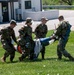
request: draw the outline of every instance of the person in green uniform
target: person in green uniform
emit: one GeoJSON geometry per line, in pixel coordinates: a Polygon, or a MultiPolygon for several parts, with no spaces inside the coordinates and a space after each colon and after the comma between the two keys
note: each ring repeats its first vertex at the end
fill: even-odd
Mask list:
{"type": "MultiPolygon", "coordinates": [[[[48,29],[46,23],[46,22],[49,20],[44,17],[42,17],[41,22],[41,24],[40,24],[36,27],[35,32],[36,38],[45,38],[48,31],[48,29]]],[[[44,59],[45,51],[45,47],[44,45],[41,51],[42,59],[44,59]]]]}
{"type": "Polygon", "coordinates": [[[13,29],[16,25],[16,21],[15,20],[11,20],[10,24],[11,25],[0,30],[1,40],[2,45],[5,50],[5,51],[4,55],[1,59],[2,62],[6,62],[6,58],[10,55],[10,61],[12,62],[15,56],[15,49],[13,44],[12,43],[12,38],[15,42],[16,43],[17,43],[16,36],[15,38],[15,33],[13,29]]]}
{"type": "Polygon", "coordinates": [[[26,21],[25,25],[20,29],[19,30],[19,35],[20,33],[19,37],[20,35],[19,45],[20,45],[22,50],[22,54],[20,58],[19,56],[19,60],[22,61],[23,61],[24,57],[25,59],[27,55],[30,59],[32,59],[32,55],[33,47],[35,47],[31,45],[34,45],[32,38],[32,26],[31,28],[32,23],[32,19],[31,18],[27,18],[26,21]]]}
{"type": "Polygon", "coordinates": [[[59,16],[58,19],[60,23],[59,23],[58,27],[55,32],[54,35],[55,36],[59,37],[58,38],[59,43],[58,44],[57,49],[57,53],[58,59],[62,60],[60,59],[62,59],[62,55],[63,55],[68,58],[70,59],[68,60],[74,61],[74,59],[71,55],[70,52],[69,54],[65,48],[69,38],[70,33],[71,29],[70,31],[71,27],[71,26],[68,21],[65,21],[63,16],[59,16]]]}

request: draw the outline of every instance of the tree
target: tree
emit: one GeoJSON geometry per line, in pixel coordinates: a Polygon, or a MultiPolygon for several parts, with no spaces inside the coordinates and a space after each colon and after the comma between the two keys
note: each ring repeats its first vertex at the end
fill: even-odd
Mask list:
{"type": "Polygon", "coordinates": [[[68,5],[72,5],[74,0],[60,0],[63,2],[67,3],[68,5]]]}

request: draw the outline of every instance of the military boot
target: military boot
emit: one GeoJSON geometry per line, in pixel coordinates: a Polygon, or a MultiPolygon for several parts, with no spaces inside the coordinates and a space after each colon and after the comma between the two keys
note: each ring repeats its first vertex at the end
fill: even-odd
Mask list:
{"type": "Polygon", "coordinates": [[[74,57],[70,56],[68,57],[70,61],[74,61],[74,57]]]}
{"type": "Polygon", "coordinates": [[[63,58],[60,56],[59,55],[58,60],[61,60],[63,58]]]}
{"type": "Polygon", "coordinates": [[[19,61],[23,61],[23,58],[21,57],[19,57],[19,61]]]}
{"type": "Polygon", "coordinates": [[[6,62],[6,57],[3,56],[1,59],[2,62],[6,62]]]}
{"type": "Polygon", "coordinates": [[[13,62],[14,57],[10,57],[10,61],[13,62]]]}
{"type": "Polygon", "coordinates": [[[46,54],[42,53],[42,60],[44,60],[44,55],[46,54]]]}

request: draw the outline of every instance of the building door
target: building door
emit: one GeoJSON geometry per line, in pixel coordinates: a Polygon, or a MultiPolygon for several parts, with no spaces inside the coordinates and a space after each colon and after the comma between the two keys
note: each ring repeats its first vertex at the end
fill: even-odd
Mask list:
{"type": "Polygon", "coordinates": [[[8,2],[2,2],[2,10],[3,22],[5,22],[9,21],[8,9],[8,2]]]}

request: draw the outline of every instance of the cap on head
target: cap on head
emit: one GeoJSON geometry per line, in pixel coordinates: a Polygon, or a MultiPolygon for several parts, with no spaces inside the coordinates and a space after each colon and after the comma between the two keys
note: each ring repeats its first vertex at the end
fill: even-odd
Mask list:
{"type": "Polygon", "coordinates": [[[41,20],[49,21],[48,20],[48,19],[44,17],[42,17],[41,20]]]}
{"type": "Polygon", "coordinates": [[[11,20],[10,23],[11,24],[17,25],[16,21],[15,20],[11,20]]]}
{"type": "Polygon", "coordinates": [[[62,15],[57,18],[59,19],[64,19],[64,17],[62,15]]]}
{"type": "Polygon", "coordinates": [[[32,23],[32,19],[31,18],[27,18],[26,21],[26,25],[28,23],[32,23]]]}

